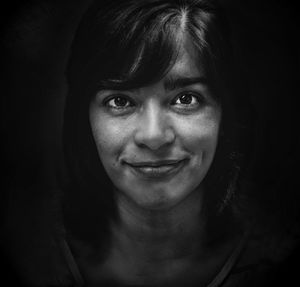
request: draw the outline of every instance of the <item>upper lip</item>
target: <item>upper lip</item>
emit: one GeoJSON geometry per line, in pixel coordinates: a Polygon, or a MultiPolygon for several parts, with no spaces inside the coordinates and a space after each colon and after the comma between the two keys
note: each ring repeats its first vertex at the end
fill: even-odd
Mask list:
{"type": "Polygon", "coordinates": [[[170,159],[168,160],[151,161],[147,161],[131,162],[125,162],[128,164],[134,167],[156,167],[170,165],[176,164],[184,160],[182,159],[170,159]]]}

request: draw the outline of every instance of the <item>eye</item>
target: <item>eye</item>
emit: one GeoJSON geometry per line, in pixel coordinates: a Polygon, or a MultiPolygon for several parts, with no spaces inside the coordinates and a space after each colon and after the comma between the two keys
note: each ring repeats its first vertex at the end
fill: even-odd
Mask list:
{"type": "Polygon", "coordinates": [[[194,108],[198,107],[204,103],[204,97],[199,94],[192,93],[190,92],[184,92],[186,93],[182,93],[175,98],[172,104],[180,108],[194,108]]]}
{"type": "Polygon", "coordinates": [[[107,107],[115,109],[125,109],[129,107],[133,106],[133,102],[126,97],[127,96],[119,95],[115,95],[117,96],[109,97],[109,99],[105,100],[104,103],[107,107]]]}

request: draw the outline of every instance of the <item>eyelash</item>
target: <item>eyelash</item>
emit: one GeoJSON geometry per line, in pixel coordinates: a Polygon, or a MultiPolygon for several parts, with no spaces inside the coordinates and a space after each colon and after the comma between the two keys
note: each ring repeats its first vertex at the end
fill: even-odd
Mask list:
{"type": "Polygon", "coordinates": [[[126,96],[124,95],[115,95],[113,96],[112,96],[104,100],[104,102],[103,102],[106,107],[119,110],[120,109],[124,109],[134,106],[134,102],[126,96]],[[108,103],[112,101],[117,99],[119,98],[123,100],[126,100],[129,105],[130,106],[125,107],[121,106],[117,106],[117,105],[114,106],[111,104],[108,103]]]}
{"type": "Polygon", "coordinates": [[[178,108],[189,109],[191,109],[196,108],[202,106],[205,102],[205,98],[200,94],[192,92],[184,92],[182,93],[181,93],[177,96],[175,98],[172,102],[172,104],[177,105],[176,103],[180,98],[187,95],[192,97],[192,101],[194,100],[197,102],[195,103],[182,103],[178,104],[179,106],[183,106],[178,108]]]}
{"type": "MultiPolygon", "coordinates": [[[[204,105],[205,103],[205,99],[201,94],[193,92],[183,92],[178,95],[171,101],[171,105],[175,106],[177,108],[175,109],[187,110],[191,110],[196,109],[204,105]],[[192,103],[176,103],[181,97],[185,96],[186,95],[191,96],[192,98],[192,103]],[[193,104],[193,100],[197,101],[195,102],[193,104]]],[[[121,94],[119,95],[114,95],[109,97],[103,101],[104,106],[105,106],[113,110],[118,112],[122,112],[131,108],[135,106],[135,104],[128,96],[121,94]],[[116,102],[116,99],[121,99],[122,101],[126,100],[126,104],[123,106],[117,106],[115,100],[116,102]],[[114,102],[110,104],[111,101],[114,101],[114,102]]]]}

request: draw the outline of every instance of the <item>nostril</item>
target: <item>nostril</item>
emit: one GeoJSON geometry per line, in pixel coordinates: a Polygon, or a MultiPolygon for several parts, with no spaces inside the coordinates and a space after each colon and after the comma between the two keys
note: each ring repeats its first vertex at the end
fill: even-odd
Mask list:
{"type": "Polygon", "coordinates": [[[168,116],[162,108],[159,102],[153,100],[149,101],[146,106],[144,110],[140,117],[135,135],[135,141],[137,145],[147,147],[152,150],[156,150],[163,146],[167,145],[173,142],[175,138],[174,130],[172,129],[173,125],[168,116]]]}
{"type": "Polygon", "coordinates": [[[161,129],[160,131],[152,132],[148,131],[145,129],[143,129],[136,133],[135,137],[135,141],[137,145],[141,146],[146,147],[152,150],[156,150],[166,146],[172,144],[175,139],[175,135],[172,129],[168,128],[170,129],[161,129]]]}

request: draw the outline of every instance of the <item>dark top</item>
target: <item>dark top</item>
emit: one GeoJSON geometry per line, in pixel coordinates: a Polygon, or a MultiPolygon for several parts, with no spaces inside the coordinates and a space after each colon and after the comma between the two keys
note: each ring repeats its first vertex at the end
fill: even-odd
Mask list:
{"type": "MultiPolygon", "coordinates": [[[[61,225],[53,225],[48,223],[58,221],[56,208],[49,212],[49,203],[52,198],[44,198],[44,201],[38,201],[37,210],[29,206],[23,207],[17,206],[11,209],[13,216],[15,212],[14,208],[18,209],[18,217],[9,219],[9,227],[6,232],[10,241],[5,243],[11,250],[10,256],[14,261],[13,266],[23,282],[28,282],[27,286],[76,286],[95,287],[90,284],[86,284],[67,241],[65,232],[61,225]],[[20,218],[25,221],[20,223],[20,218]]],[[[247,229],[239,242],[221,269],[206,287],[225,287],[276,286],[280,284],[287,285],[292,279],[297,277],[298,267],[293,261],[293,257],[298,259],[299,252],[295,254],[295,242],[298,242],[299,234],[294,235],[283,230],[279,236],[267,231],[265,227],[258,227],[262,224],[253,224],[251,229],[247,229]]],[[[126,286],[119,285],[115,282],[104,282],[99,286],[126,286]]],[[[8,274],[4,274],[3,278],[14,279],[8,274]]],[[[23,204],[26,200],[22,199],[23,204]]]]}
{"type": "MultiPolygon", "coordinates": [[[[259,253],[257,242],[252,238],[250,232],[245,232],[241,239],[221,269],[216,275],[212,281],[204,287],[220,287],[251,286],[266,286],[268,274],[272,268],[272,263],[258,257],[258,251],[259,253]]],[[[84,286],[91,287],[98,286],[100,285],[94,285],[86,284],[84,279],[80,272],[79,268],[76,263],[71,250],[66,240],[62,239],[59,243],[62,254],[70,275],[69,281],[70,286],[82,287],[84,286]]],[[[105,281],[99,286],[123,287],[130,286],[110,281],[105,281]]],[[[191,286],[201,286],[197,282],[191,286]]]]}

